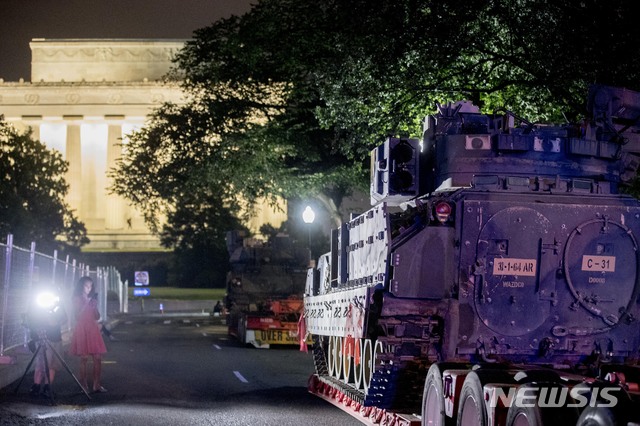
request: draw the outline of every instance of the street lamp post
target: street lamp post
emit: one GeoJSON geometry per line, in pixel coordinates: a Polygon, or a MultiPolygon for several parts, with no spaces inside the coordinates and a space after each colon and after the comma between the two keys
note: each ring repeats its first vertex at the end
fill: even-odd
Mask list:
{"type": "Polygon", "coordinates": [[[313,209],[308,205],[307,205],[302,213],[302,217],[305,224],[307,224],[308,232],[308,244],[309,262],[310,266],[312,262],[311,249],[311,225],[315,219],[315,213],[313,209]]]}

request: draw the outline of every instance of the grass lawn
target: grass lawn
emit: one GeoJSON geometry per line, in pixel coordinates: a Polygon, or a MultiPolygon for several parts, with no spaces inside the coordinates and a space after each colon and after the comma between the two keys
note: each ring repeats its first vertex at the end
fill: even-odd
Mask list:
{"type": "MultiPolygon", "coordinates": [[[[157,287],[149,286],[150,294],[149,296],[145,296],[146,299],[158,299],[181,300],[222,300],[226,292],[226,290],[222,288],[188,288],[166,287],[157,287]]],[[[129,298],[133,298],[133,288],[143,288],[130,286],[129,289],[129,298]]]]}

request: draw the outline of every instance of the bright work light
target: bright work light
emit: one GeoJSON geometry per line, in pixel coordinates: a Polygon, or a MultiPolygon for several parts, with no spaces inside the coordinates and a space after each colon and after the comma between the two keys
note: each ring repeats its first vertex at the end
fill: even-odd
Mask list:
{"type": "Polygon", "coordinates": [[[52,309],[56,307],[59,303],[60,299],[57,295],[51,292],[45,291],[40,293],[36,297],[36,304],[41,308],[48,309],[52,309]]]}

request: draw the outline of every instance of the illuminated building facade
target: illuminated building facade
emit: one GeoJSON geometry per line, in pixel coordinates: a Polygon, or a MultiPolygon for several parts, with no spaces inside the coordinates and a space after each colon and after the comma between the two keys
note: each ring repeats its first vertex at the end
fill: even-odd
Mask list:
{"type": "MultiPolygon", "coordinates": [[[[149,232],[140,213],[130,206],[125,199],[109,193],[107,189],[110,184],[107,173],[121,154],[122,142],[126,147],[126,135],[140,127],[151,110],[166,101],[180,103],[182,95],[179,87],[165,83],[161,80],[172,64],[170,59],[183,45],[186,40],[130,39],[34,39],[30,44],[32,55],[31,81],[5,82],[0,79],[0,112],[9,123],[22,130],[31,127],[34,138],[61,152],[69,163],[67,181],[70,185],[67,201],[87,228],[91,243],[82,251],[148,251],[161,249],[158,239],[149,232]]],[[[256,232],[262,223],[270,223],[277,227],[286,219],[286,212],[277,212],[263,205],[249,226],[256,232]]]]}

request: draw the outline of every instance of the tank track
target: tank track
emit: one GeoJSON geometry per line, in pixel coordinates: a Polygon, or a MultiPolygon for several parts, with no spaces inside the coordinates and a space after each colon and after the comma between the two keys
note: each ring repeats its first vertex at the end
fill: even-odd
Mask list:
{"type": "Polygon", "coordinates": [[[328,376],[328,371],[326,353],[323,346],[322,342],[320,341],[321,337],[315,336],[313,340],[312,348],[312,352],[315,372],[319,377],[323,377],[328,376]]]}
{"type": "MultiPolygon", "coordinates": [[[[428,362],[416,359],[407,360],[391,353],[384,353],[378,357],[379,361],[374,372],[364,405],[373,405],[381,408],[412,412],[420,411],[421,407],[424,382],[428,368],[428,362]]],[[[384,342],[384,338],[380,339],[384,342]]]]}
{"type": "MultiPolygon", "coordinates": [[[[313,355],[315,371],[319,380],[339,390],[354,401],[365,407],[374,407],[412,412],[420,412],[424,381],[430,362],[418,359],[406,359],[392,352],[378,354],[367,394],[363,390],[330,376],[328,372],[326,352],[322,342],[316,337],[313,346],[313,355]]],[[[396,343],[397,339],[380,336],[377,340],[387,347],[396,343]]]]}

